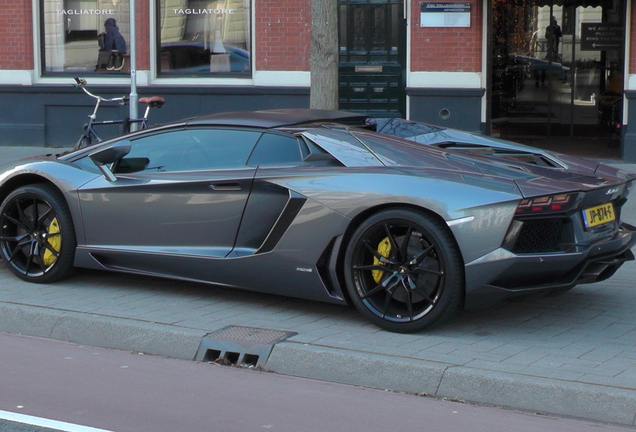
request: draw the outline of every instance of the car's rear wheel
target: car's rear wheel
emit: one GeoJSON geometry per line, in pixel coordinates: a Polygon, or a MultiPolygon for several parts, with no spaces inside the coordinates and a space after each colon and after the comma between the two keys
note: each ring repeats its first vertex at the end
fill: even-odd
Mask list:
{"type": "Polygon", "coordinates": [[[47,283],[67,277],[72,272],[76,240],[73,224],[66,202],[56,189],[46,184],[38,184],[20,187],[8,195],[0,207],[0,253],[11,271],[23,280],[40,283],[47,283]]]}
{"type": "Polygon", "coordinates": [[[345,255],[345,277],[347,289],[352,302],[360,312],[381,328],[397,332],[414,332],[438,323],[456,314],[462,304],[464,291],[464,274],[461,256],[448,228],[435,218],[422,212],[406,209],[389,209],[375,214],[363,222],[355,231],[350,239],[345,255]]]}

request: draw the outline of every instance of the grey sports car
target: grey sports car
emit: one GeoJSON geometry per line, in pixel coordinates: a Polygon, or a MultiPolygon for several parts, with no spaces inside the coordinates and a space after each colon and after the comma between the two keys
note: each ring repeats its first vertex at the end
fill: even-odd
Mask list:
{"type": "Polygon", "coordinates": [[[133,133],[80,150],[20,161],[0,171],[0,254],[9,270],[26,281],[47,283],[70,276],[73,266],[176,278],[333,303],[352,303],[363,315],[382,328],[399,332],[417,331],[451,317],[463,307],[475,308],[515,295],[564,292],[578,284],[608,279],[624,262],[633,259],[634,229],[619,219],[635,176],[606,165],[478,136],[398,119],[375,119],[355,113],[297,109],[218,114],[190,119],[133,133]]]}

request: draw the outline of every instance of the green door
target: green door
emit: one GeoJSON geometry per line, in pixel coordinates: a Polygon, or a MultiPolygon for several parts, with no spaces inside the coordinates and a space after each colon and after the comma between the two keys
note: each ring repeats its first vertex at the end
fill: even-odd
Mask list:
{"type": "Polygon", "coordinates": [[[406,53],[406,24],[403,0],[339,0],[339,107],[343,110],[367,113],[376,116],[405,117],[406,113],[405,81],[406,53]]]}

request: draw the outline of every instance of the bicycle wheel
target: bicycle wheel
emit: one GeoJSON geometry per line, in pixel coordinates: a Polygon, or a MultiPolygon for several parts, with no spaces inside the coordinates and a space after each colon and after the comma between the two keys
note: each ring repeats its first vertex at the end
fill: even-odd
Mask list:
{"type": "Polygon", "coordinates": [[[86,148],[92,144],[92,140],[90,136],[91,135],[82,135],[79,139],[74,148],[74,150],[78,150],[82,148],[86,148]]]}

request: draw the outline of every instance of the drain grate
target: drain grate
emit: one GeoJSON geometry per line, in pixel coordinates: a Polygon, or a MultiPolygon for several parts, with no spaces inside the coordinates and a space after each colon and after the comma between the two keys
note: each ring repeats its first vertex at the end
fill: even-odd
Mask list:
{"type": "Polygon", "coordinates": [[[274,345],[298,333],[294,332],[239,326],[229,326],[208,334],[202,338],[194,360],[206,362],[218,362],[250,367],[263,367],[272,351],[274,345]]]}

